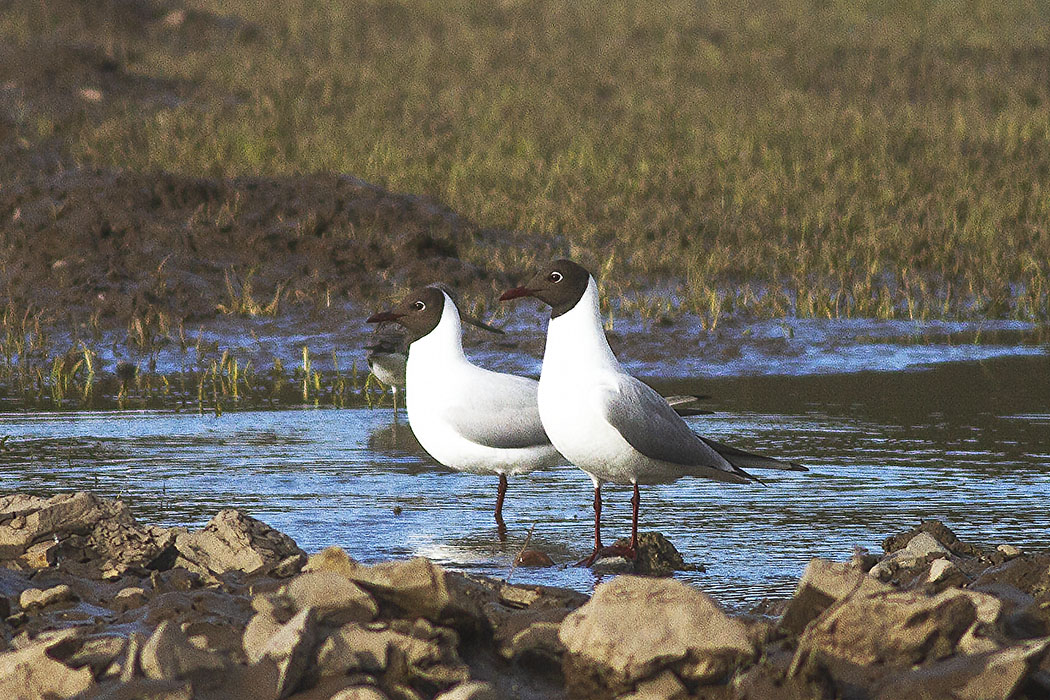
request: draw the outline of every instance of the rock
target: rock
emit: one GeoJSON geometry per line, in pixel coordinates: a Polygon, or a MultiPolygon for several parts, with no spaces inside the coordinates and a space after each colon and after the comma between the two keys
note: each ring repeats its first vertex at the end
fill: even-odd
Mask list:
{"type": "Polygon", "coordinates": [[[57,495],[49,498],[19,494],[0,497],[0,560],[10,560],[30,568],[52,565],[57,559],[80,573],[98,578],[103,571],[144,573],[159,560],[172,543],[172,532],[163,528],[139,526],[125,504],[118,500],[102,498],[87,492],[57,495]]]}
{"type": "Polygon", "coordinates": [[[262,522],[233,509],[223,509],[201,531],[180,533],[174,542],[179,555],[176,565],[208,577],[217,578],[231,572],[241,572],[251,575],[265,575],[277,568],[289,557],[306,557],[292,539],[262,522]]]}
{"type": "Polygon", "coordinates": [[[666,670],[660,674],[638,684],[634,692],[626,695],[620,696],[617,700],[688,700],[689,696],[688,691],[679,678],[670,670],[666,670]]]}
{"type": "Polygon", "coordinates": [[[113,599],[113,606],[115,610],[122,612],[140,607],[146,603],[146,593],[144,589],[136,586],[124,588],[117,592],[113,599]]]}
{"type": "Polygon", "coordinates": [[[23,591],[19,599],[20,607],[25,611],[42,608],[59,603],[76,600],[76,596],[70,587],[65,584],[61,584],[45,590],[31,588],[23,591]]]}
{"type": "Polygon", "coordinates": [[[932,559],[950,556],[949,550],[930,534],[923,531],[911,538],[905,546],[889,554],[870,569],[869,575],[883,581],[888,581],[898,569],[911,569],[927,563],[932,559]]]}
{"type": "Polygon", "coordinates": [[[997,599],[984,594],[956,589],[950,589],[934,596],[918,592],[877,593],[853,596],[827,611],[809,625],[799,640],[795,666],[814,652],[861,666],[880,664],[906,666],[939,660],[955,653],[974,653],[997,647],[996,642],[983,636],[998,624],[1002,606],[997,599]]]}
{"type": "Polygon", "coordinates": [[[377,681],[374,677],[358,674],[350,676],[333,676],[320,679],[316,684],[306,681],[302,689],[290,696],[288,700],[329,700],[340,697],[361,698],[365,700],[385,700],[385,696],[377,686],[377,681]],[[375,691],[369,694],[368,690],[375,691]]]}
{"type": "Polygon", "coordinates": [[[515,561],[515,566],[539,568],[550,567],[554,565],[552,558],[541,550],[531,548],[522,551],[515,561]]]}
{"type": "Polygon", "coordinates": [[[123,654],[128,644],[128,640],[122,635],[99,635],[86,637],[76,640],[77,644],[52,649],[49,653],[58,660],[73,668],[88,666],[96,677],[102,674],[119,656],[123,654]]]}
{"type": "Polygon", "coordinates": [[[468,632],[476,631],[484,620],[481,603],[492,596],[492,592],[460,574],[448,572],[426,559],[416,558],[405,561],[383,563],[370,566],[357,566],[349,570],[351,580],[372,594],[382,603],[392,606],[403,615],[420,616],[439,624],[446,624],[468,632]]]}
{"type": "Polygon", "coordinates": [[[377,630],[368,629],[356,624],[347,624],[324,639],[317,651],[316,669],[319,676],[344,675],[352,672],[379,673],[385,670],[388,664],[388,650],[390,643],[396,639],[396,634],[387,629],[377,630]]]}
{"type": "Polygon", "coordinates": [[[966,576],[954,563],[947,559],[936,559],[930,564],[930,568],[927,574],[927,582],[931,584],[956,585],[960,585],[968,581],[966,576]]]}
{"type": "MultiPolygon", "coordinates": [[[[641,575],[660,576],[670,576],[676,571],[702,571],[704,567],[690,566],[685,563],[681,555],[674,546],[665,536],[658,532],[644,532],[638,534],[638,540],[636,557],[633,563],[633,572],[641,575]]],[[[631,543],[629,539],[618,540],[617,545],[627,546],[631,543]]]]}
{"type": "Polygon", "coordinates": [[[939,521],[935,520],[928,520],[907,532],[892,536],[885,539],[882,546],[886,554],[891,554],[905,547],[921,532],[929,535],[952,554],[961,557],[979,557],[982,553],[979,548],[967,543],[962,542],[949,528],[939,521]]]}
{"type": "Polygon", "coordinates": [[[576,609],[590,600],[590,596],[573,590],[532,584],[522,585],[511,584],[482,578],[481,582],[493,588],[496,595],[496,602],[508,609],[514,610],[531,609],[576,609]]]}
{"type": "Polygon", "coordinates": [[[220,622],[233,626],[241,627],[247,624],[251,616],[250,602],[243,597],[225,594],[217,590],[205,589],[191,592],[171,592],[156,596],[140,610],[134,610],[123,617],[127,620],[140,619],[150,626],[154,626],[165,620],[172,620],[181,623],[185,622],[206,621],[220,622]]]}
{"type": "Polygon", "coordinates": [[[187,678],[200,671],[220,671],[228,665],[219,655],[199,649],[190,643],[178,625],[164,620],[155,630],[142,649],[139,662],[146,677],[157,680],[174,680],[187,678]]]}
{"type": "Polygon", "coordinates": [[[232,625],[227,622],[211,619],[203,619],[189,622],[183,622],[181,626],[182,630],[192,644],[196,647],[214,652],[219,652],[231,661],[242,662],[246,660],[242,644],[243,634],[238,625],[232,625]]]}
{"type": "Polygon", "coordinates": [[[277,672],[276,686],[278,697],[285,697],[295,691],[309,664],[317,641],[316,617],[314,611],[308,608],[298,613],[278,630],[268,641],[262,650],[258,664],[262,664],[268,661],[276,666],[277,672]]]}
{"type": "Polygon", "coordinates": [[[304,553],[298,553],[289,556],[282,560],[269,571],[270,575],[277,578],[288,578],[295,575],[301,571],[309,559],[304,553]]]}
{"type": "Polygon", "coordinates": [[[342,548],[335,546],[331,546],[311,556],[303,569],[304,572],[325,571],[337,573],[351,579],[354,571],[361,566],[346,554],[342,548]]]}
{"type": "Polygon", "coordinates": [[[387,700],[387,696],[383,694],[380,690],[372,686],[356,686],[342,690],[332,696],[330,700],[387,700]]]}
{"type": "Polygon", "coordinates": [[[66,630],[20,649],[0,654],[0,698],[68,698],[85,692],[93,685],[93,676],[90,668],[73,669],[52,657],[49,652],[53,649],[76,638],[78,634],[73,630],[66,630]]]}
{"type": "Polygon", "coordinates": [[[634,562],[623,557],[619,556],[602,556],[594,561],[590,567],[591,571],[596,575],[603,576],[613,576],[634,573],[634,562]]]}
{"type": "Polygon", "coordinates": [[[188,591],[202,587],[202,576],[198,573],[189,571],[183,568],[177,568],[161,572],[156,571],[151,573],[150,581],[154,594],[158,594],[176,591],[188,591]]]}
{"type": "MultiPolygon", "coordinates": [[[[393,679],[395,685],[409,686],[429,696],[470,679],[470,671],[458,655],[459,637],[454,630],[444,627],[434,626],[424,619],[418,619],[413,622],[406,620],[395,620],[390,622],[390,630],[394,633],[388,646],[388,667],[383,679],[393,679]]],[[[385,688],[390,695],[396,697],[393,687],[385,688]]]]}
{"type": "Polygon", "coordinates": [[[282,594],[292,602],[298,611],[310,607],[315,608],[321,621],[337,625],[352,622],[365,622],[374,620],[378,613],[378,606],[369,594],[347,578],[339,573],[321,571],[312,571],[298,575],[282,590],[282,594]]]}
{"type": "Polygon", "coordinates": [[[670,669],[690,685],[712,684],[723,680],[733,668],[755,656],[744,624],[727,616],[710,597],[675,580],[623,576],[597,587],[591,601],[566,617],[559,631],[559,638],[566,648],[564,672],[571,695],[609,697],[632,690],[636,683],[670,669]]]}
{"type": "Polygon", "coordinates": [[[897,700],[903,698],[950,698],[954,700],[1009,700],[1020,690],[1026,680],[1038,667],[1040,662],[1047,654],[1050,638],[1029,642],[997,651],[967,656],[959,656],[900,674],[891,674],[875,693],[876,700],[897,700]]]}
{"type": "Polygon", "coordinates": [[[469,681],[458,685],[447,691],[436,696],[434,700],[503,700],[491,683],[480,681],[469,681]]]}
{"type": "Polygon", "coordinates": [[[244,631],[242,638],[243,651],[250,663],[256,663],[264,657],[270,639],[281,629],[283,623],[278,621],[270,614],[266,612],[260,612],[250,619],[244,631]]]}
{"type": "Polygon", "coordinates": [[[47,568],[55,565],[58,561],[58,556],[60,545],[57,537],[30,545],[23,554],[17,559],[31,569],[36,569],[47,568]]]}
{"type": "Polygon", "coordinates": [[[903,551],[907,551],[917,557],[933,555],[946,555],[950,553],[948,549],[927,532],[920,532],[913,537],[908,543],[903,551]]]}
{"type": "MultiPolygon", "coordinates": [[[[148,607],[144,609],[145,616],[144,621],[151,626],[155,626],[166,620],[175,620],[192,611],[194,602],[188,593],[174,591],[158,595],[153,597],[148,607]]],[[[132,616],[137,619],[142,616],[143,612],[135,612],[132,616]]]]}
{"type": "Polygon", "coordinates": [[[1050,635],[1050,595],[1044,594],[1038,599],[1009,584],[992,581],[986,581],[979,584],[972,584],[966,589],[994,596],[1003,606],[1002,628],[1005,634],[1014,639],[1028,639],[1050,635]]]}
{"type": "Polygon", "coordinates": [[[1039,597],[1050,592],[1050,553],[1039,553],[1015,558],[997,566],[988,568],[979,575],[970,587],[979,588],[995,583],[1008,584],[1034,597],[1039,597]]]}
{"type": "Polygon", "coordinates": [[[196,700],[193,687],[188,681],[157,680],[136,678],[125,681],[114,681],[101,685],[99,694],[91,696],[104,700],[196,700]]]}
{"type": "Polygon", "coordinates": [[[568,614],[588,601],[589,597],[571,591],[540,586],[515,586],[503,583],[498,589],[498,596],[482,606],[498,652],[505,660],[528,664],[532,668],[547,667],[560,673],[561,659],[564,647],[558,637],[558,630],[561,623],[568,614]]]}
{"type": "Polygon", "coordinates": [[[193,700],[279,700],[279,690],[280,672],[275,661],[266,657],[261,662],[247,666],[238,664],[227,667],[222,673],[200,674],[193,678],[193,700]]]}
{"type": "Polygon", "coordinates": [[[458,638],[451,630],[432,626],[423,619],[410,624],[408,620],[396,620],[388,627],[380,623],[365,626],[354,623],[345,625],[325,639],[318,648],[316,661],[310,673],[322,677],[344,675],[350,673],[383,674],[385,688],[390,684],[426,688],[431,694],[469,680],[469,670],[457,654],[458,638]]]}
{"type": "Polygon", "coordinates": [[[499,650],[502,655],[509,660],[534,666],[549,666],[553,667],[560,664],[565,648],[559,639],[560,621],[544,621],[540,620],[532,623],[512,636],[499,650]]]}
{"type": "Polygon", "coordinates": [[[834,603],[851,595],[866,594],[892,590],[889,586],[876,580],[851,563],[837,563],[814,557],[809,563],[800,581],[779,622],[779,629],[790,634],[800,634],[809,623],[834,603]]]}
{"type": "Polygon", "coordinates": [[[1006,558],[1011,559],[1019,556],[1023,553],[1021,549],[1013,545],[1004,544],[997,547],[997,551],[1001,552],[1006,558]]]}
{"type": "Polygon", "coordinates": [[[494,602],[486,605],[485,612],[490,621],[498,653],[507,660],[524,661],[534,664],[538,662],[542,665],[560,666],[562,655],[565,649],[558,637],[558,631],[563,620],[575,608],[538,606],[523,610],[510,609],[498,603],[494,602]]]}
{"type": "Polygon", "coordinates": [[[122,682],[130,682],[135,676],[139,669],[139,665],[138,660],[141,649],[144,643],[141,635],[137,633],[132,633],[129,639],[124,659],[119,665],[119,669],[114,669],[122,682]]]}

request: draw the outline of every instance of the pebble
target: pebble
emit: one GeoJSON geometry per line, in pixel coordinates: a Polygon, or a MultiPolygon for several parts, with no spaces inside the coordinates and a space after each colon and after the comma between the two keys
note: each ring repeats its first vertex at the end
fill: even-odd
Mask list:
{"type": "Polygon", "coordinates": [[[1014,545],[1002,544],[997,547],[997,551],[1001,552],[1005,557],[1012,558],[1022,555],[1022,550],[1014,545]]]}
{"type": "Polygon", "coordinates": [[[76,600],[76,595],[68,585],[61,584],[45,590],[33,588],[22,591],[18,602],[23,610],[29,610],[46,607],[58,603],[76,600]]]}
{"type": "Polygon", "coordinates": [[[542,551],[537,549],[525,549],[518,557],[515,562],[515,566],[528,567],[535,567],[540,568],[553,566],[554,562],[549,555],[542,551]]]}

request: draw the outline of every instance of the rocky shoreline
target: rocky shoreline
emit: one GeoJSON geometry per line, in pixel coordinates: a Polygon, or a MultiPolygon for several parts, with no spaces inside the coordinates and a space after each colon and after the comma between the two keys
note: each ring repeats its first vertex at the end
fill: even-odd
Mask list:
{"type": "Polygon", "coordinates": [[[21,494],[0,496],[0,698],[79,698],[377,700],[521,698],[974,698],[1050,698],[1050,552],[1023,552],[1006,544],[990,550],[959,541],[943,524],[933,521],[886,539],[882,557],[858,550],[847,562],[812,559],[791,599],[767,601],[746,614],[730,616],[709,595],[672,579],[624,574],[601,583],[590,598],[572,590],[510,583],[448,571],[422,558],[363,566],[336,547],[308,557],[291,538],[236,510],[221,510],[201,531],[141,525],[122,502],[83,492],[47,498],[21,494]]]}

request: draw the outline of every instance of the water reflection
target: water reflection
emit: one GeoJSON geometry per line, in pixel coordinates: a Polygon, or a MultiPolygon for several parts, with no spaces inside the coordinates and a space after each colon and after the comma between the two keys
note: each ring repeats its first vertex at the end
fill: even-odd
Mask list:
{"type": "MultiPolygon", "coordinates": [[[[812,470],[805,474],[768,472],[769,486],[733,486],[693,479],[643,490],[643,528],[663,531],[689,560],[706,565],[707,572],[681,574],[730,605],[743,605],[767,595],[787,595],[810,556],[847,557],[855,544],[876,549],[882,538],[926,518],[942,518],[963,537],[990,544],[1008,542],[1030,547],[1050,547],[1050,520],[1045,507],[1050,495],[1050,360],[1043,356],[940,366],[928,371],[807,377],[751,377],[653,383],[667,391],[711,394],[715,415],[689,418],[697,430],[753,450],[803,462],[812,470]]],[[[0,416],[0,435],[10,436],[0,454],[2,490],[50,493],[84,488],[125,497],[143,521],[197,527],[223,507],[240,507],[293,536],[307,551],[337,543],[365,562],[419,554],[460,569],[504,577],[532,524],[536,525],[533,543],[561,562],[575,562],[590,550],[590,484],[583,472],[567,467],[511,479],[505,511],[510,537],[501,544],[492,515],[495,479],[456,473],[435,464],[420,450],[404,420],[394,425],[389,410],[325,409],[204,415],[168,413],[80,413],[0,416]]],[[[516,569],[514,579],[589,590],[596,582],[591,572],[564,565],[548,570],[516,569]]],[[[613,486],[606,489],[605,534],[610,540],[629,532],[629,489],[613,486]]]]}

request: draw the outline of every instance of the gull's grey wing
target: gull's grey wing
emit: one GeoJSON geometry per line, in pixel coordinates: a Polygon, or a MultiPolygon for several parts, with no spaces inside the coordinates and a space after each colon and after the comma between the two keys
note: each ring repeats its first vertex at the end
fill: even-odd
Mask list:
{"type": "Polygon", "coordinates": [[[639,380],[622,373],[614,383],[600,385],[599,398],[606,419],[634,449],[649,458],[684,466],[709,467],[751,479],[749,475],[732,465],[690,430],[688,426],[659,394],[639,380]]]}
{"type": "Polygon", "coordinates": [[[749,452],[702,436],[698,437],[733,465],[742,468],[758,468],[791,471],[809,471],[806,467],[798,463],[780,460],[749,452]]]}
{"type": "Polygon", "coordinates": [[[550,442],[544,430],[540,419],[537,401],[537,382],[531,379],[481,370],[486,374],[464,401],[448,408],[442,418],[463,437],[481,445],[494,448],[520,448],[549,446],[550,442]]]}

